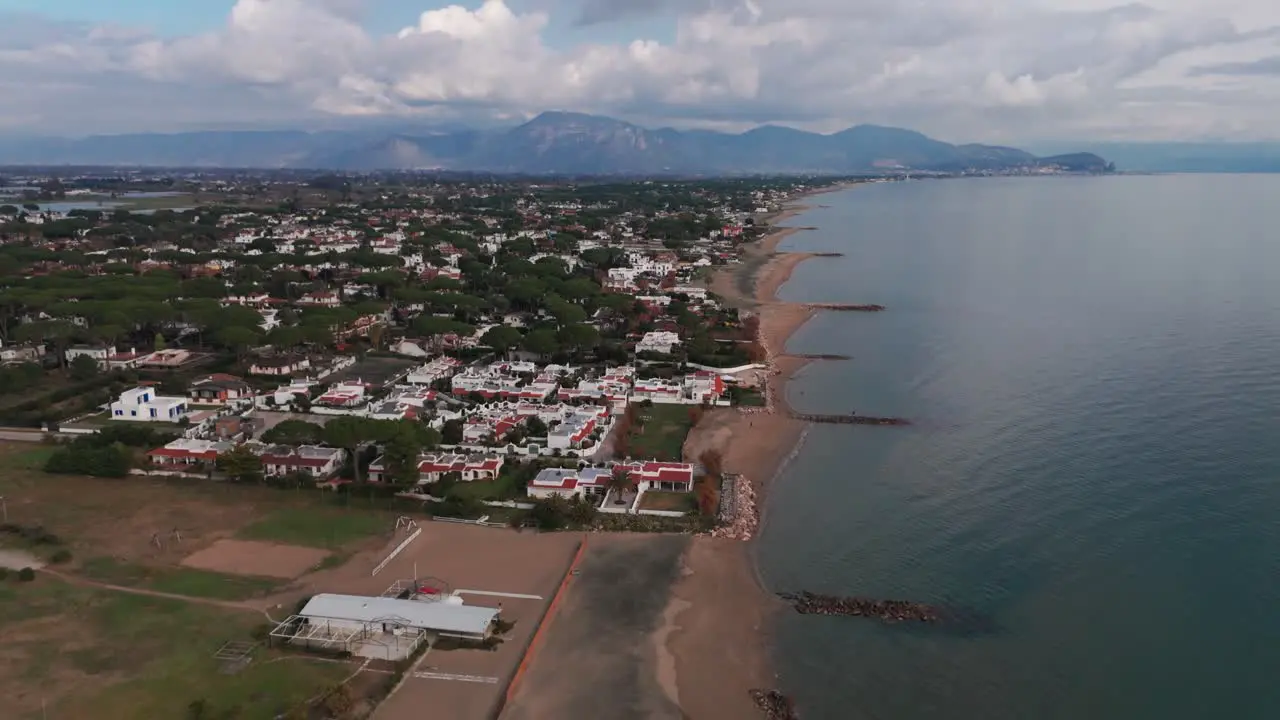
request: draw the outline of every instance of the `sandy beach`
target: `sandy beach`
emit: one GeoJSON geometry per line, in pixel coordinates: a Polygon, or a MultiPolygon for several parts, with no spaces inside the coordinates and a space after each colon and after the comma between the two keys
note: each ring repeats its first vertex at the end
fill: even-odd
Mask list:
{"type": "MultiPolygon", "coordinates": [[[[654,637],[664,642],[675,667],[674,686],[666,690],[690,719],[747,718],[761,715],[748,694],[752,688],[774,689],[776,682],[769,655],[769,619],[783,605],[762,587],[749,542],[757,524],[754,516],[736,538],[696,537],[683,558],[682,577],[676,584],[668,610],[671,620],[654,637]]],[[[685,457],[696,458],[710,448],[722,452],[725,472],[741,474],[749,481],[753,516],[762,508],[767,487],[802,440],[806,424],[790,417],[785,394],[786,382],[809,361],[785,355],[787,339],[816,313],[811,307],[778,301],[777,292],[800,263],[814,256],[810,253],[777,253],[779,243],[802,228],[776,228],[779,224],[807,209],[794,200],[768,222],[774,231],[743,251],[741,263],[718,270],[708,286],[727,303],[760,317],[759,338],[767,353],[769,369],[762,372],[767,386],[767,408],[721,408],[708,413],[690,434],[685,446],[685,457]]],[[[672,680],[669,668],[660,680],[666,688],[672,680]]]]}

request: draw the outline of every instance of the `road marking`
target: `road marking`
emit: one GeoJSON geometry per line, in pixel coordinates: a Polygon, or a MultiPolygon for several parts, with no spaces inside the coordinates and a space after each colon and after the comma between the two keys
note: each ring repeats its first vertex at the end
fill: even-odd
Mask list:
{"type": "Polygon", "coordinates": [[[516,599],[541,600],[546,598],[536,595],[474,590],[456,590],[454,594],[466,594],[486,596],[511,598],[516,599]]]}
{"type": "Polygon", "coordinates": [[[496,677],[468,675],[447,673],[429,672],[414,672],[413,676],[420,679],[441,680],[479,683],[490,684],[497,684],[500,680],[496,677]]]}

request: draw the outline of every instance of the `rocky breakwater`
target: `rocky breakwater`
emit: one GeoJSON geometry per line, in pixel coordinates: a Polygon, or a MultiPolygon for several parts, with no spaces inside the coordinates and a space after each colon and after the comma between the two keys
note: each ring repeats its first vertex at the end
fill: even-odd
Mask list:
{"type": "Polygon", "coordinates": [[[944,618],[939,608],[926,604],[907,601],[884,600],[826,595],[802,591],[797,593],[779,593],[779,597],[791,604],[796,611],[801,614],[864,617],[874,618],[888,623],[909,622],[938,623],[944,618]]]}
{"type": "Polygon", "coordinates": [[[791,416],[796,419],[811,423],[826,424],[845,424],[883,426],[911,426],[911,421],[905,418],[869,416],[853,414],[845,415],[837,415],[802,413],[792,412],[791,416]]]}
{"type": "Polygon", "coordinates": [[[772,690],[752,689],[750,693],[753,700],[764,716],[770,720],[795,720],[799,717],[790,698],[778,691],[772,690]]]}
{"type": "Polygon", "coordinates": [[[803,306],[808,309],[815,310],[842,312],[881,312],[886,310],[886,306],[875,304],[846,304],[824,303],[810,303],[803,306]]]}
{"type": "Polygon", "coordinates": [[[744,541],[750,540],[757,531],[759,521],[754,489],[744,476],[731,475],[721,487],[726,496],[722,499],[722,515],[719,519],[720,524],[708,534],[713,537],[744,541]]]}

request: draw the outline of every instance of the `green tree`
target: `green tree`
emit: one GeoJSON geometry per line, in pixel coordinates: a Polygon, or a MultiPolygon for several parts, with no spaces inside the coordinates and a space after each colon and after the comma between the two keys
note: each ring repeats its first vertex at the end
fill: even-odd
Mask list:
{"type": "Polygon", "coordinates": [[[78,381],[85,381],[97,376],[100,370],[97,362],[91,357],[87,355],[78,355],[71,363],[69,367],[69,372],[72,379],[78,381]]]}
{"type": "Polygon", "coordinates": [[[599,332],[594,326],[583,324],[566,325],[560,332],[559,336],[562,343],[576,350],[594,347],[599,344],[600,338],[599,332]]]}
{"type": "Polygon", "coordinates": [[[359,453],[361,448],[378,438],[378,433],[372,420],[351,416],[343,416],[334,419],[326,424],[323,429],[322,436],[326,444],[346,450],[351,458],[354,471],[354,477],[357,483],[361,481],[359,453]]]}
{"type": "Polygon", "coordinates": [[[503,325],[499,325],[490,329],[481,337],[480,342],[485,345],[504,355],[512,348],[517,346],[522,338],[521,333],[514,328],[503,325]]]}
{"type": "Polygon", "coordinates": [[[280,349],[290,349],[300,345],[306,341],[307,335],[306,331],[302,328],[282,325],[273,329],[268,333],[267,342],[273,347],[280,349]]]}
{"type": "Polygon", "coordinates": [[[544,356],[554,353],[560,347],[555,331],[548,329],[538,329],[532,331],[525,336],[522,343],[522,347],[529,352],[544,356]]]}
{"type": "Polygon", "coordinates": [[[324,436],[324,430],[320,425],[300,420],[286,420],[279,423],[262,434],[262,442],[293,445],[312,444],[320,442],[324,436]]]}
{"type": "Polygon", "coordinates": [[[460,335],[470,335],[474,330],[473,326],[452,319],[430,315],[422,315],[413,319],[411,326],[415,333],[425,337],[453,333],[460,335]]]}
{"type": "Polygon", "coordinates": [[[615,467],[606,482],[606,487],[616,499],[623,493],[634,489],[635,483],[629,471],[615,467]]]}
{"type": "Polygon", "coordinates": [[[159,352],[166,349],[166,342],[164,336],[160,333],[156,333],[154,339],[153,348],[154,346],[154,351],[159,352]]]}
{"type": "Polygon", "coordinates": [[[418,469],[419,457],[423,448],[419,436],[407,426],[400,426],[384,444],[383,453],[383,463],[387,478],[395,485],[406,488],[416,486],[420,477],[418,469]]]}
{"type": "Polygon", "coordinates": [[[245,351],[251,346],[258,342],[260,336],[253,330],[240,326],[228,326],[218,330],[215,336],[218,344],[234,351],[242,359],[245,351]]]}
{"type": "Polygon", "coordinates": [[[530,437],[545,437],[548,432],[548,427],[540,418],[533,416],[526,419],[526,428],[527,432],[530,437]]]}
{"type": "Polygon", "coordinates": [[[452,419],[444,422],[441,431],[441,441],[447,445],[456,445],[461,443],[463,439],[463,432],[464,428],[463,421],[458,419],[452,419]]]}
{"type": "Polygon", "coordinates": [[[262,462],[260,457],[243,445],[239,445],[219,455],[216,461],[216,467],[234,481],[243,483],[258,482],[262,481],[262,462]]]}

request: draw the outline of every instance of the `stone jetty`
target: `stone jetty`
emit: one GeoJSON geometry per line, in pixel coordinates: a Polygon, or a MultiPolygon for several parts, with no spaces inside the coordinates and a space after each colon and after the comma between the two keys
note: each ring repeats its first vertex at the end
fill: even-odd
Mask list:
{"type": "Polygon", "coordinates": [[[847,597],[819,594],[804,591],[796,593],[779,593],[779,597],[791,604],[798,613],[803,614],[867,617],[878,619],[888,623],[909,622],[936,623],[944,619],[941,610],[935,606],[907,601],[887,600],[879,600],[855,597],[847,597]]]}
{"type": "Polygon", "coordinates": [[[870,416],[854,414],[843,415],[837,414],[821,414],[799,413],[794,412],[790,414],[796,419],[817,424],[844,424],[886,426],[911,426],[911,421],[904,418],[870,416]]]}
{"type": "Polygon", "coordinates": [[[833,361],[844,361],[851,360],[852,356],[841,354],[817,353],[787,353],[787,357],[808,360],[833,361]]]}
{"type": "Polygon", "coordinates": [[[803,306],[809,309],[814,310],[845,312],[881,312],[887,309],[885,306],[876,304],[845,304],[823,303],[810,303],[803,306]]]}
{"type": "Polygon", "coordinates": [[[791,699],[780,692],[773,690],[752,689],[749,692],[756,705],[768,720],[797,720],[798,716],[791,699]]]}

